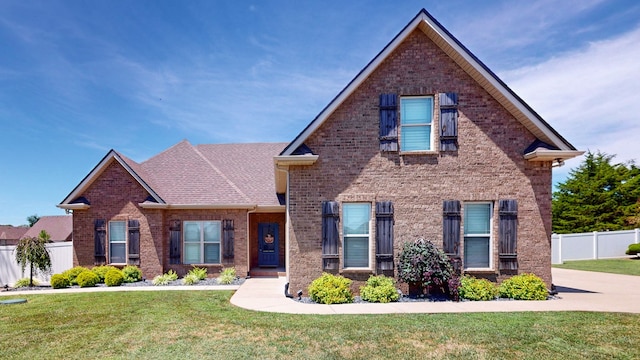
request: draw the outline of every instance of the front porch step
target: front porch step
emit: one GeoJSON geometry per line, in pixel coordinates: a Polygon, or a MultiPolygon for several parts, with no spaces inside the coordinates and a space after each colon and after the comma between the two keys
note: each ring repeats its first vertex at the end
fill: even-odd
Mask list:
{"type": "Polygon", "coordinates": [[[282,267],[276,267],[272,268],[252,268],[249,273],[250,278],[251,277],[279,277],[286,276],[286,270],[282,267]]]}

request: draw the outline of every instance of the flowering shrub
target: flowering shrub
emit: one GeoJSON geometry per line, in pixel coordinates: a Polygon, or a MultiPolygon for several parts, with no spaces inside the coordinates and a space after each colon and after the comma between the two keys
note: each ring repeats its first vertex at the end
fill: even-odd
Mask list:
{"type": "Polygon", "coordinates": [[[423,287],[432,286],[443,288],[447,286],[449,279],[453,278],[454,272],[450,260],[445,253],[431,242],[423,239],[420,239],[413,242],[406,242],[399,256],[397,268],[400,281],[411,284],[415,283],[419,284],[423,287]]]}

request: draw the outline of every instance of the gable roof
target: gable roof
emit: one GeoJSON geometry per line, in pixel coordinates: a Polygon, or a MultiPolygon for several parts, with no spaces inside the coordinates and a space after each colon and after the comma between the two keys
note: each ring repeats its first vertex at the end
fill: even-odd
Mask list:
{"type": "Polygon", "coordinates": [[[50,240],[55,241],[68,241],[73,239],[71,238],[73,225],[71,215],[60,215],[58,216],[43,216],[31,227],[27,231],[24,235],[24,237],[37,237],[43,229],[50,235],[50,240]]]}
{"type": "Polygon", "coordinates": [[[543,148],[537,149],[530,153],[528,159],[539,159],[542,153],[555,159],[564,160],[578,156],[584,152],[579,151],[565,139],[544,120],[487,67],[433,17],[423,8],[357,75],[316,117],[279,155],[288,156],[295,155],[296,150],[303,145],[307,138],[327,120],[330,116],[377,68],[414,30],[419,29],[426,35],[456,63],[532,133],[543,142],[550,145],[552,149],[543,148]]]}
{"type": "Polygon", "coordinates": [[[284,147],[286,143],[221,144],[193,145],[184,140],[140,164],[112,150],[99,163],[58,206],[67,209],[77,209],[88,208],[90,200],[79,199],[86,190],[113,161],[117,161],[151,196],[140,206],[151,208],[228,208],[281,207],[280,201],[274,190],[275,186],[273,163],[273,156],[277,155],[284,147]]]}
{"type": "Polygon", "coordinates": [[[25,226],[19,226],[15,227],[11,225],[0,225],[0,241],[5,240],[18,240],[22,238],[24,234],[28,231],[29,228],[25,226]]]}

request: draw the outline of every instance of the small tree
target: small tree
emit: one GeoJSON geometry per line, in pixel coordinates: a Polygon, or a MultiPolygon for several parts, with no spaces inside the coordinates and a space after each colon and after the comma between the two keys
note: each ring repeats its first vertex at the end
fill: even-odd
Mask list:
{"type": "Polygon", "coordinates": [[[29,227],[32,227],[35,223],[39,221],[40,217],[36,214],[32,215],[27,217],[27,222],[29,223],[29,227]]]}
{"type": "Polygon", "coordinates": [[[30,286],[33,286],[33,275],[39,271],[46,273],[52,268],[51,259],[46,244],[50,242],[50,235],[44,230],[42,230],[37,237],[27,237],[20,239],[14,251],[16,257],[16,261],[21,267],[23,273],[28,262],[30,268],[30,286]]]}

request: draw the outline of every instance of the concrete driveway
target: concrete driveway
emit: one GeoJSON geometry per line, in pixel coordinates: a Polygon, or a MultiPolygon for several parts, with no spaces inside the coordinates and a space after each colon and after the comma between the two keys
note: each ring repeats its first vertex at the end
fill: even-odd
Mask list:
{"type": "Polygon", "coordinates": [[[287,281],[283,278],[257,278],[247,279],[231,298],[231,304],[244,308],[259,311],[304,314],[375,314],[398,313],[449,313],[472,312],[507,312],[530,311],[588,311],[640,313],[640,276],[621,275],[561,269],[554,268],[551,273],[558,292],[559,299],[543,301],[531,301],[433,302],[374,304],[369,303],[332,305],[306,304],[284,297],[284,286],[287,281]]]}

